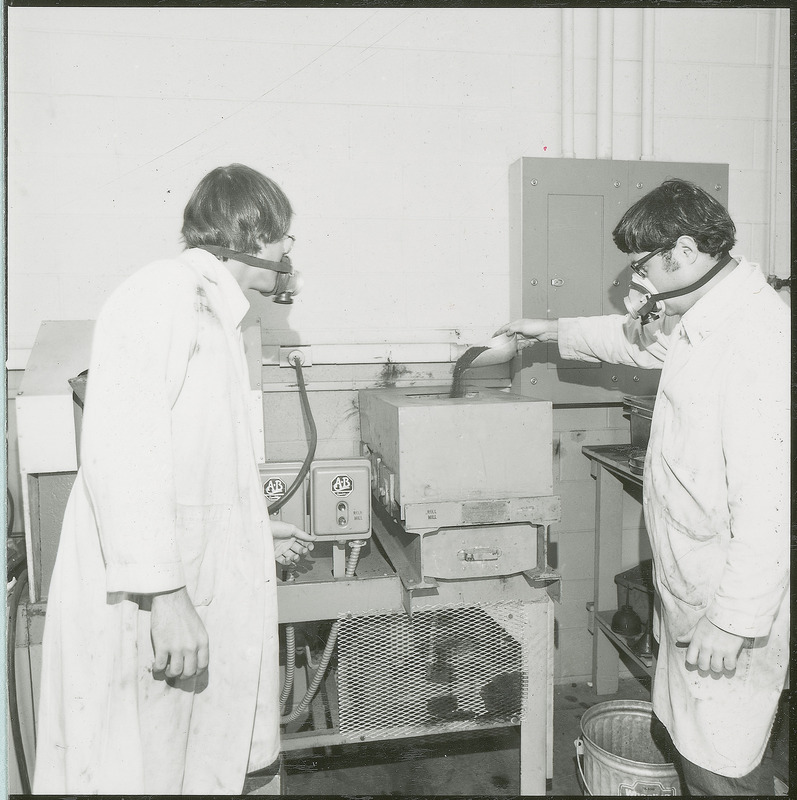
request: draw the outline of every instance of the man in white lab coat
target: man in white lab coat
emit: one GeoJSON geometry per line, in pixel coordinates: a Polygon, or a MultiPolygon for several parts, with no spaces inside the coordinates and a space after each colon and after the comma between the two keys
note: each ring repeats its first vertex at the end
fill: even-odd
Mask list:
{"type": "Polygon", "coordinates": [[[267,768],[279,760],[279,687],[275,560],[289,564],[312,548],[311,536],[289,524],[270,522],[258,472],[247,406],[250,390],[240,324],[249,304],[243,290],[295,292],[296,276],[284,254],[293,241],[288,232],[293,211],[286,196],[272,180],[243,165],[214,169],[199,184],[184,212],[183,237],[188,247],[179,257],[150,264],[125,281],[107,301],[96,322],[84,407],[81,464],[68,504],[46,610],[34,792],[50,794],[241,794],[246,773],[267,768]]]}
{"type": "Polygon", "coordinates": [[[632,258],[632,282],[626,304],[629,314],[553,320],[517,320],[498,331],[519,334],[521,346],[538,341],[557,341],[562,357],[662,369],[644,468],[643,489],[645,520],[654,555],[655,583],[661,604],[657,635],[660,647],[653,689],[653,709],[669,731],[681,758],[685,780],[690,793],[722,796],[774,794],[772,774],[762,762],[789,663],[790,357],[790,313],[756,266],[730,255],[736,229],[726,210],[706,192],[689,182],[671,179],[632,205],[612,233],[617,247],[632,258]]]}

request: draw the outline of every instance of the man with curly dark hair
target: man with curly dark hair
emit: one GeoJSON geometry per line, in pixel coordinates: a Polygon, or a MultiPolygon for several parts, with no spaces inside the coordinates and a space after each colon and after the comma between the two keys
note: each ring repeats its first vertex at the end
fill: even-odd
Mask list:
{"type": "Polygon", "coordinates": [[[562,357],[662,369],[644,468],[643,491],[645,522],[652,546],[656,588],[661,607],[655,625],[659,651],[653,687],[653,710],[667,728],[679,754],[689,792],[716,796],[774,794],[772,770],[762,762],[789,664],[790,359],[790,313],[755,265],[730,255],[736,228],[725,208],[701,188],[685,180],[671,179],[645,195],[625,213],[612,234],[619,250],[630,255],[633,274],[626,305],[629,314],[553,320],[520,320],[503,326],[497,333],[518,334],[522,342],[557,341],[562,357]]]}

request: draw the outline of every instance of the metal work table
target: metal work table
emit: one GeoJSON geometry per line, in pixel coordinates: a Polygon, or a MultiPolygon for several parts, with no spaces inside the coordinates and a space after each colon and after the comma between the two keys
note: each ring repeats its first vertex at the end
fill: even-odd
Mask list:
{"type": "Polygon", "coordinates": [[[622,567],[622,552],[623,503],[628,488],[642,486],[642,476],[632,472],[628,465],[629,453],[637,448],[627,445],[584,446],[581,451],[592,461],[592,474],[596,479],[596,522],[594,556],[594,593],[591,609],[593,613],[593,643],[592,680],[597,694],[612,694],[617,692],[619,683],[619,651],[623,652],[646,673],[652,676],[655,666],[655,659],[641,658],[631,648],[624,637],[611,630],[611,621],[617,606],[617,592],[614,577],[622,567]]]}

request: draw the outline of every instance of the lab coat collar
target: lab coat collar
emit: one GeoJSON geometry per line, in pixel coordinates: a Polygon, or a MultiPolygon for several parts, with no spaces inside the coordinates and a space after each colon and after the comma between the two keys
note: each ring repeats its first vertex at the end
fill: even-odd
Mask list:
{"type": "Polygon", "coordinates": [[[232,275],[217,258],[208,252],[198,248],[192,248],[185,251],[181,257],[200,271],[205,278],[216,285],[223,298],[228,310],[231,319],[238,327],[249,308],[250,304],[239,284],[232,275]]]}
{"type": "Polygon", "coordinates": [[[735,269],[690,308],[681,319],[681,325],[691,344],[695,345],[704,340],[728,318],[739,314],[740,307],[745,303],[750,291],[756,291],[758,282],[763,286],[765,282],[759,268],[750,263],[742,256],[737,256],[738,264],[735,269]]]}

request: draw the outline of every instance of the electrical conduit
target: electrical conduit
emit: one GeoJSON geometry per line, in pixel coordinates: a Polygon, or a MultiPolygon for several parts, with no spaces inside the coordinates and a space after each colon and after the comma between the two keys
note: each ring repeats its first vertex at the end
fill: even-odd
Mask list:
{"type": "Polygon", "coordinates": [[[561,13],[561,103],[562,131],[562,158],[575,158],[574,141],[574,41],[574,8],[562,8],[561,13]]]}
{"type": "Polygon", "coordinates": [[[769,184],[769,233],[767,275],[775,275],[776,225],[777,197],[778,193],[777,184],[778,123],[779,117],[779,88],[780,58],[781,20],[781,9],[774,9],[774,17],[771,98],[770,103],[770,143],[769,184]]]}
{"type": "MultiPolygon", "coordinates": [[[[316,672],[304,696],[291,713],[281,717],[281,724],[286,724],[294,721],[300,717],[307,709],[315,696],[322,681],[335,647],[340,626],[340,619],[334,621],[316,672]]],[[[345,574],[347,578],[354,577],[357,563],[359,559],[360,551],[365,544],[365,540],[355,540],[350,543],[351,551],[347,560],[345,574]]],[[[286,690],[283,686],[283,693],[286,699],[290,691],[290,687],[286,690]]]]}
{"type": "Polygon", "coordinates": [[[641,101],[641,150],[640,161],[653,160],[654,156],[654,112],[653,99],[654,95],[655,39],[655,8],[644,8],[642,12],[642,51],[641,80],[642,84],[641,101]]]}
{"type": "Polygon", "coordinates": [[[614,9],[599,8],[597,12],[597,80],[596,151],[596,158],[601,159],[611,159],[613,150],[613,61],[614,39],[614,9]]]}

